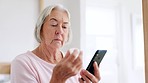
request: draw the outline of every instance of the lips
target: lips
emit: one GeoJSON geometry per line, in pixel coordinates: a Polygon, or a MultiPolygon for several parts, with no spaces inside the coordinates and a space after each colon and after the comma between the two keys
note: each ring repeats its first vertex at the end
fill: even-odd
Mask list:
{"type": "Polygon", "coordinates": [[[59,39],[54,39],[54,41],[57,41],[61,42],[63,40],[59,39]]]}

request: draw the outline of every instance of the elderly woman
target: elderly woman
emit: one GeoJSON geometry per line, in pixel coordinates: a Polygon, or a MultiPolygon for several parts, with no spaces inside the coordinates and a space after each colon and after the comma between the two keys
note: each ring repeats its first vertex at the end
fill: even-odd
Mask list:
{"type": "Polygon", "coordinates": [[[32,51],[28,51],[16,57],[13,61],[11,65],[11,83],[85,83],[83,82],[89,83],[94,82],[92,83],[97,83],[100,79],[99,69],[96,62],[95,64],[94,62],[94,70],[95,74],[93,75],[86,70],[82,69],[82,57],[83,53],[77,49],[71,52],[70,53],[69,49],[65,55],[61,52],[60,48],[64,46],[69,40],[70,36],[70,17],[69,12],[65,8],[60,5],[54,5],[48,7],[44,9],[39,18],[36,25],[35,32],[35,36],[38,42],[39,42],[39,46],[35,49],[32,51]]]}

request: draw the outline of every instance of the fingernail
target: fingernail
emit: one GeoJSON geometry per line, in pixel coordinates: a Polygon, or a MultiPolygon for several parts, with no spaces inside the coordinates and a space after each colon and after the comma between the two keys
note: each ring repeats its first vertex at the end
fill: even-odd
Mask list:
{"type": "Polygon", "coordinates": [[[82,73],[86,72],[84,71],[86,70],[82,69],[82,73]]]}

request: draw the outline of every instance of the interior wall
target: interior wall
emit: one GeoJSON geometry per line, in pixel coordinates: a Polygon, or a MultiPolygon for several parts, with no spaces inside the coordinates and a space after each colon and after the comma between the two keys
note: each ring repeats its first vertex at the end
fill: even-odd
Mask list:
{"type": "Polygon", "coordinates": [[[1,9],[0,18],[0,62],[8,62],[12,61],[14,57],[21,53],[26,52],[28,50],[32,50],[35,46],[34,33],[33,35],[34,31],[35,24],[39,11],[39,1],[37,0],[0,0],[0,11],[1,9]]]}

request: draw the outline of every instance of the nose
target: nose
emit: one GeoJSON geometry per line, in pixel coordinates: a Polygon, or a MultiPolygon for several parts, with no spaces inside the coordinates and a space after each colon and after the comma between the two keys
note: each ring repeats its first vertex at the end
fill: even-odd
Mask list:
{"type": "Polygon", "coordinates": [[[57,27],[55,34],[63,34],[64,32],[62,26],[58,26],[60,27],[57,27]]]}

